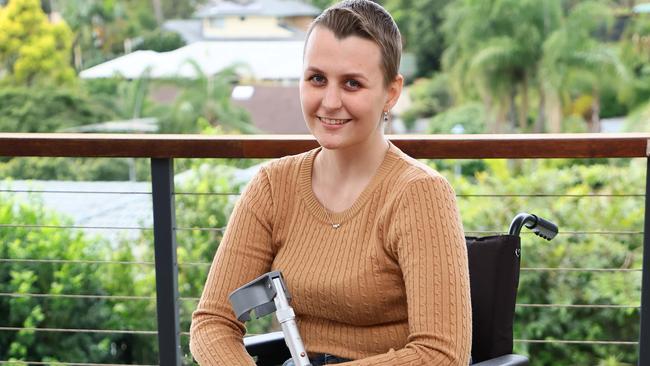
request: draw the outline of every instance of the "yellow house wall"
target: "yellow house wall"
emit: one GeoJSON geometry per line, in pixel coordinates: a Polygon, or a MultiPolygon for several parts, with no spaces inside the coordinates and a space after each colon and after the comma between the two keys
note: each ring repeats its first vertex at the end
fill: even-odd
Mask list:
{"type": "Polygon", "coordinates": [[[306,32],[314,18],[310,16],[298,16],[294,17],[288,17],[284,19],[284,22],[288,25],[306,32]]]}
{"type": "Polygon", "coordinates": [[[203,28],[204,36],[209,37],[229,38],[250,37],[290,37],[292,33],[278,25],[278,19],[274,17],[250,16],[242,18],[237,16],[223,18],[223,28],[215,28],[208,18],[203,20],[203,28]]]}

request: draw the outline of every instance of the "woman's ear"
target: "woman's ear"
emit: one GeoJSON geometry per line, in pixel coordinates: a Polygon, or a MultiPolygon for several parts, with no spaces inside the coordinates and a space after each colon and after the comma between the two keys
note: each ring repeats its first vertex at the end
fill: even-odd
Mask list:
{"type": "Polygon", "coordinates": [[[397,74],[395,78],[388,87],[388,90],[386,104],[387,110],[390,110],[397,102],[402,91],[403,87],[404,78],[401,74],[397,74]]]}

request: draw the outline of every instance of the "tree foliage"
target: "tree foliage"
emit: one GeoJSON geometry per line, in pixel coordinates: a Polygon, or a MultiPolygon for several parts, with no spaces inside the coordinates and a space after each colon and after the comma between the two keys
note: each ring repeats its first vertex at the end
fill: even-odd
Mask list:
{"type": "Polygon", "coordinates": [[[68,88],[58,88],[53,86],[36,88],[22,87],[4,87],[0,89],[0,132],[55,132],[65,128],[94,123],[102,122],[113,118],[114,112],[100,102],[80,93],[68,88]]]}
{"type": "Polygon", "coordinates": [[[165,52],[177,49],[185,45],[185,43],[182,38],[178,33],[160,30],[155,30],[144,35],[141,43],[135,47],[138,50],[152,50],[158,52],[165,52]]]}
{"type": "Polygon", "coordinates": [[[154,14],[151,1],[117,0],[57,0],[57,8],[70,25],[75,35],[74,46],[75,66],[80,70],[100,63],[125,53],[126,44],[144,33],[152,31],[158,27],[154,14]]]}
{"type": "MultiPolygon", "coordinates": [[[[632,195],[643,191],[644,173],[644,160],[621,161],[617,164],[597,163],[581,164],[576,160],[536,161],[523,162],[517,168],[503,160],[489,160],[484,162],[486,169],[471,178],[447,174],[460,197],[459,204],[466,231],[504,231],[515,214],[521,211],[534,213],[558,223],[561,232],[551,243],[527,234],[522,234],[522,268],[607,268],[624,269],[641,268],[642,250],[642,235],[634,234],[643,228],[643,199],[632,195]],[[533,196],[517,197],[512,194],[525,194],[533,196]],[[557,194],[571,195],[566,197],[553,197],[557,194]],[[593,232],[615,232],[612,234],[598,234],[593,232]]],[[[638,338],[639,310],[633,307],[639,305],[641,282],[640,272],[549,271],[524,271],[521,275],[517,302],[521,304],[600,304],[629,305],[633,308],[610,309],[545,307],[518,307],[515,319],[515,339],[562,340],[618,340],[633,341],[638,338]]],[[[638,349],[629,346],[516,343],[516,350],[530,355],[532,365],[595,365],[607,362],[611,365],[635,364],[638,349]]]]}
{"type": "MultiPolygon", "coordinates": [[[[91,261],[151,261],[153,257],[152,231],[144,231],[135,238],[131,237],[110,243],[98,237],[92,237],[70,229],[0,228],[0,242],[8,244],[0,246],[0,258],[73,260],[75,263],[34,263],[13,262],[0,268],[0,292],[34,294],[68,294],[154,297],[155,284],[152,268],[142,264],[96,263],[91,261]]],[[[234,180],[234,171],[232,167],[214,164],[204,160],[195,160],[188,163],[178,162],[189,169],[176,177],[178,192],[190,192],[194,194],[178,194],[176,204],[177,226],[185,229],[177,231],[180,296],[185,299],[180,301],[182,330],[188,331],[192,312],[196,306],[195,298],[201,294],[209,266],[201,264],[211,262],[238,193],[243,182],[234,180]]],[[[135,300],[91,298],[84,299],[17,297],[0,296],[0,312],[11,315],[2,326],[52,328],[149,330],[156,330],[155,302],[147,299],[135,300]]],[[[76,334],[61,341],[61,334],[23,330],[18,332],[0,332],[0,359],[35,360],[70,362],[87,362],[151,364],[158,362],[156,337],[131,334],[76,334]]],[[[69,220],[43,208],[37,198],[24,202],[4,195],[0,201],[0,221],[22,225],[36,225],[65,226],[71,224],[69,220]]],[[[271,318],[267,317],[249,324],[249,332],[257,333],[269,329],[271,318]]],[[[183,347],[188,352],[187,337],[182,337],[183,347]]],[[[191,358],[186,356],[186,363],[191,363],[191,358]]]]}
{"type": "MultiPolygon", "coordinates": [[[[621,161],[617,164],[560,160],[525,162],[514,167],[504,160],[486,160],[470,177],[443,170],[457,191],[464,226],[467,231],[504,231],[515,213],[529,211],[559,223],[561,233],[553,242],[546,242],[534,236],[522,234],[522,268],[559,267],[632,269],[641,267],[642,249],[641,236],[633,234],[642,228],[643,201],[632,195],[643,189],[643,161],[621,161]],[[611,231],[615,234],[584,234],[579,232],[611,231]],[[571,195],[557,198],[555,194],[571,195]]],[[[211,262],[244,178],[231,167],[207,160],[179,161],[189,169],[176,177],[176,206],[178,254],[181,304],[181,325],[184,332],[189,329],[190,317],[203,286],[211,262]]],[[[1,292],[95,294],[151,296],[154,288],[153,273],[149,267],[96,264],[37,264],[13,263],[0,268],[1,292]]],[[[0,297],[0,310],[12,315],[10,326],[77,327],[115,329],[155,329],[154,302],[94,299],[49,299],[0,297]]],[[[517,302],[547,304],[600,304],[639,305],[640,272],[522,271],[517,302]]],[[[110,243],[65,229],[51,231],[30,229],[0,228],[2,258],[50,258],[84,260],[108,259],[125,261],[149,260],[153,257],[152,232],[144,231],[139,237],[110,243]]],[[[515,339],[607,340],[636,340],[638,335],[638,309],[592,309],[519,307],[515,319],[515,339]]],[[[79,335],[66,344],[66,354],[53,350],[62,341],[47,338],[45,333],[22,332],[0,333],[0,349],[13,350],[11,355],[0,355],[34,360],[48,357],[62,361],[133,363],[157,363],[155,337],[127,335],[79,335]],[[40,341],[53,347],[37,347],[40,341]]],[[[533,365],[564,364],[631,364],[637,355],[634,347],[609,345],[535,344],[517,343],[517,351],[529,354],[533,365]]],[[[20,204],[4,197],[0,204],[0,219],[4,222],[60,225],[68,222],[41,208],[37,201],[20,204]]],[[[271,318],[247,325],[250,332],[263,332],[271,327],[271,318]]],[[[183,337],[183,348],[187,351],[187,338],[183,337]]]]}
{"type": "Polygon", "coordinates": [[[491,121],[489,131],[502,131],[511,130],[526,131],[533,124],[536,131],[549,130],[555,132],[560,132],[563,106],[570,104],[575,95],[589,95],[592,99],[590,124],[593,130],[597,128],[600,109],[600,94],[605,84],[625,80],[626,71],[616,52],[598,37],[598,31],[612,24],[612,12],[603,2],[594,0],[575,2],[560,0],[545,1],[493,0],[488,1],[458,0],[449,5],[446,15],[444,29],[448,42],[443,61],[446,71],[450,73],[453,89],[459,100],[481,98],[491,121]],[[531,123],[530,103],[533,96],[537,98],[538,106],[535,122],[531,123]]]}
{"type": "Polygon", "coordinates": [[[192,16],[199,6],[205,4],[208,0],[189,0],[185,1],[171,0],[162,0],[162,9],[165,19],[188,19],[192,16]]]}
{"type": "Polygon", "coordinates": [[[171,133],[198,133],[204,131],[204,126],[199,121],[205,121],[210,126],[219,127],[222,132],[233,133],[253,133],[257,131],[251,121],[247,111],[233,103],[230,98],[233,86],[237,78],[234,68],[227,69],[215,75],[208,75],[196,64],[192,62],[197,78],[190,80],[175,79],[171,81],[180,91],[173,104],[165,106],[159,105],[153,113],[161,118],[161,131],[171,133]]]}
{"type": "Polygon", "coordinates": [[[65,22],[51,23],[43,11],[38,0],[10,0],[6,6],[0,8],[0,77],[5,74],[3,79],[13,84],[32,85],[36,83],[48,82],[56,85],[69,84],[75,80],[75,72],[70,66],[70,60],[72,33],[65,22]]]}
{"type": "Polygon", "coordinates": [[[453,106],[454,102],[452,94],[449,86],[448,74],[441,73],[433,75],[431,78],[421,78],[416,80],[409,88],[409,95],[412,101],[411,107],[400,116],[402,118],[409,129],[413,126],[417,119],[428,118],[443,112],[453,106]]]}
{"type": "Polygon", "coordinates": [[[43,208],[38,199],[20,201],[4,195],[0,201],[0,221],[26,227],[0,227],[0,257],[21,260],[61,260],[74,262],[9,262],[0,266],[0,291],[6,293],[25,294],[11,297],[0,296],[0,311],[3,315],[2,326],[25,328],[19,331],[0,331],[0,360],[25,360],[53,362],[125,363],[140,359],[156,360],[155,337],[89,332],[67,333],[35,331],[31,328],[98,329],[121,329],[148,330],[155,329],[154,304],[97,297],[71,298],[60,295],[119,295],[152,296],[153,272],[131,266],[98,264],[97,260],[134,261],[134,250],[129,240],[113,248],[104,240],[90,237],[72,229],[33,228],[28,225],[62,226],[71,225],[69,220],[43,208]],[[36,297],[29,294],[42,294],[49,297],[36,297]]]}
{"type": "Polygon", "coordinates": [[[418,77],[428,76],[435,72],[440,71],[442,54],[445,48],[445,42],[441,27],[444,16],[444,11],[447,5],[453,2],[452,0],[386,0],[384,5],[392,14],[402,34],[405,49],[415,54],[418,77]]]}

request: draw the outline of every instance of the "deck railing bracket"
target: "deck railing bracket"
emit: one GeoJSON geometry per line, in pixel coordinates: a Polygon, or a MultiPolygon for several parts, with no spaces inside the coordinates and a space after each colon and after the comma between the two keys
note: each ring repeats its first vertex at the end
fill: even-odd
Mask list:
{"type": "Polygon", "coordinates": [[[181,366],[180,330],[179,311],[178,270],[176,251],[174,195],[174,178],[173,159],[165,159],[151,158],[152,191],[154,230],[154,238],[158,331],[159,357],[159,366],[181,366]]]}

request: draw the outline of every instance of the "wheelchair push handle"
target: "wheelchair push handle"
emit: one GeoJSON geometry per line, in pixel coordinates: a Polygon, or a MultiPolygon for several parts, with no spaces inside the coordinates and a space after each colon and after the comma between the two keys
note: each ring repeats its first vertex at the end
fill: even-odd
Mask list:
{"type": "Polygon", "coordinates": [[[290,351],[293,361],[296,366],[311,366],[310,362],[302,340],[299,333],[295,319],[295,313],[289,304],[290,298],[285,284],[282,275],[280,271],[274,271],[263,275],[237,289],[230,294],[229,299],[232,305],[237,318],[241,321],[251,320],[251,313],[254,309],[256,317],[260,317],[275,312],[284,334],[285,341],[290,351]]]}
{"type": "Polygon", "coordinates": [[[532,230],[534,234],[550,241],[557,235],[559,231],[557,225],[552,222],[535,215],[527,213],[519,213],[511,222],[509,230],[509,235],[519,236],[521,231],[524,226],[532,230]]]}

